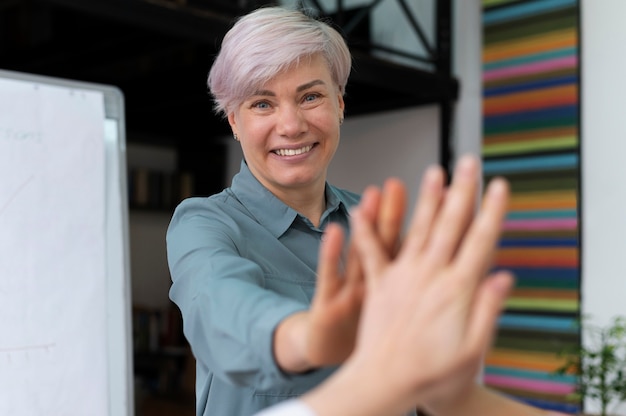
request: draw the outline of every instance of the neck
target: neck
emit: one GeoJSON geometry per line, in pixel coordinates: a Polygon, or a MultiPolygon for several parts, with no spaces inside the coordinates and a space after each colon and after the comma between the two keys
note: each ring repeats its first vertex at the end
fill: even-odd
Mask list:
{"type": "Polygon", "coordinates": [[[300,190],[296,189],[291,189],[281,193],[275,194],[279,199],[302,215],[309,219],[316,227],[320,224],[322,214],[326,208],[325,187],[325,181],[319,186],[304,188],[300,190]]]}

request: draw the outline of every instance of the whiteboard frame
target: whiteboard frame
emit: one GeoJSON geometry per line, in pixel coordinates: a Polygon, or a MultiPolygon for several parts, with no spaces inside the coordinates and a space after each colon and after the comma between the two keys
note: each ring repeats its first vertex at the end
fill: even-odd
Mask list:
{"type": "Polygon", "coordinates": [[[103,128],[105,128],[105,198],[106,206],[105,210],[106,226],[105,232],[106,246],[106,299],[108,372],[108,400],[110,416],[134,416],[134,404],[132,338],[132,307],[130,276],[129,225],[126,156],[126,142],[124,97],[122,91],[115,86],[64,79],[0,69],[0,78],[11,79],[72,89],[101,92],[104,98],[105,118],[103,128]]]}

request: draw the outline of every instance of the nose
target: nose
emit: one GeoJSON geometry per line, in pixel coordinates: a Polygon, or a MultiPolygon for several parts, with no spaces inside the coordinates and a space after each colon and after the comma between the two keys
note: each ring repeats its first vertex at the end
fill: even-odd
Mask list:
{"type": "Polygon", "coordinates": [[[306,131],[307,127],[305,116],[300,108],[294,105],[288,105],[286,106],[281,106],[277,114],[276,130],[279,135],[291,138],[297,137],[302,133],[306,131]]]}

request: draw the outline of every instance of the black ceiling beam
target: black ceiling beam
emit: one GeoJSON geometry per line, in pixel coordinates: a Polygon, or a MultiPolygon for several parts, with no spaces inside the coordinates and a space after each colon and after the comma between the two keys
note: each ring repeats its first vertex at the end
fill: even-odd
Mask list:
{"type": "Polygon", "coordinates": [[[217,48],[223,37],[232,25],[236,16],[232,16],[165,0],[36,0],[39,2],[53,5],[126,23],[133,26],[141,26],[155,31],[211,44],[217,48]]]}
{"type": "Polygon", "coordinates": [[[422,99],[432,99],[436,101],[442,99],[458,99],[458,80],[417,68],[400,65],[356,50],[353,54],[354,63],[349,82],[376,86],[399,94],[412,96],[422,99]]]}
{"type": "MultiPolygon", "coordinates": [[[[216,50],[224,35],[231,26],[236,16],[231,16],[164,0],[38,0],[37,1],[96,15],[150,28],[158,31],[215,45],[216,50]]],[[[443,78],[432,72],[394,63],[368,54],[353,50],[354,68],[351,78],[354,82],[373,85],[391,91],[416,97],[422,101],[431,97],[435,99],[457,99],[458,86],[456,81],[443,78]],[[446,96],[441,96],[443,90],[446,96]]]]}
{"type": "MultiPolygon", "coordinates": [[[[452,80],[452,66],[453,12],[452,0],[440,0],[436,2],[436,12],[435,16],[436,30],[436,72],[445,80],[452,80]]],[[[454,106],[458,93],[452,98],[442,98],[439,103],[440,107],[440,161],[447,174],[446,177],[450,180],[453,169],[454,156],[452,141],[452,131],[454,110],[454,106]]],[[[444,97],[450,93],[445,88],[451,84],[445,82],[441,93],[444,97]]],[[[458,84],[456,88],[458,90],[458,84]]]]}

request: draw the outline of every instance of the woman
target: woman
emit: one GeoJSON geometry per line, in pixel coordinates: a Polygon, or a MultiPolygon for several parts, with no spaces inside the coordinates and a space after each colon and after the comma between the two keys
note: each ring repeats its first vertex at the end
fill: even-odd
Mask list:
{"type": "MultiPolygon", "coordinates": [[[[173,282],[169,296],[181,308],[185,333],[197,361],[196,373],[197,415],[248,415],[289,398],[301,395],[323,381],[352,351],[363,291],[360,267],[354,256],[348,255],[344,273],[330,276],[327,288],[315,290],[318,275],[328,276],[334,269],[318,264],[318,253],[324,229],[332,222],[348,229],[348,210],[359,201],[358,195],[326,184],[327,168],[339,144],[340,128],[344,115],[343,95],[351,65],[350,53],[341,35],[326,24],[295,11],[278,8],[262,8],[241,18],[226,35],[209,75],[209,87],[215,99],[217,110],[225,115],[243,151],[244,159],[231,187],[209,198],[190,198],[177,207],[167,233],[168,260],[173,282]]],[[[364,203],[372,217],[378,211],[378,223],[384,224],[386,247],[394,247],[404,213],[377,207],[376,199],[364,195],[364,203]]]]}
{"type": "Polygon", "coordinates": [[[387,181],[381,193],[369,187],[362,197],[326,184],[327,170],[339,143],[339,132],[344,113],[343,95],[351,64],[350,54],[341,36],[327,25],[296,11],[266,7],[241,18],[226,35],[208,78],[218,111],[225,115],[245,157],[231,187],[209,198],[190,198],[177,207],[167,233],[168,257],[173,283],[169,296],[182,310],[185,334],[197,359],[197,415],[249,415],[310,391],[301,401],[289,401],[307,414],[376,415],[404,413],[419,405],[438,415],[533,415],[541,413],[473,385],[473,377],[511,278],[501,275],[487,283],[480,279],[495,243],[506,200],[506,187],[499,185],[487,201],[480,232],[464,243],[468,251],[452,276],[471,286],[459,286],[452,280],[442,283],[472,216],[479,172],[478,162],[470,158],[460,163],[445,202],[442,170],[428,176],[418,205],[425,208],[394,262],[380,261],[374,268],[372,258],[394,257],[407,194],[396,180],[387,181]],[[342,270],[338,229],[348,232],[348,211],[358,203],[356,225],[360,224],[359,244],[350,248],[342,270]],[[431,240],[434,267],[428,267],[429,254],[415,255],[415,241],[431,240]],[[427,286],[395,285],[396,280],[420,275],[436,289],[429,291],[427,286]],[[368,293],[364,306],[364,323],[355,342],[365,287],[362,268],[368,271],[368,293]],[[471,346],[466,345],[465,330],[472,322],[481,328],[471,346]],[[371,376],[384,373],[389,384],[382,390],[371,376]],[[440,336],[431,343],[425,332],[420,350],[412,351],[422,338],[423,331],[440,336]],[[350,357],[345,366],[324,384],[334,367],[350,357]],[[326,228],[330,237],[318,261],[318,253],[326,228]],[[366,241],[372,247],[372,229],[380,246],[376,249],[363,249],[366,241]],[[404,311],[419,321],[406,328],[404,311]],[[350,394],[358,382],[359,397],[350,394]],[[365,222],[372,228],[369,234],[363,232],[365,222]],[[433,363],[431,351],[442,357],[433,363]],[[456,233],[445,228],[456,223],[456,233]],[[374,280],[378,274],[385,290],[374,280]],[[479,313],[487,299],[490,306],[479,313]],[[459,331],[447,330],[452,323],[459,331]],[[456,303],[465,300],[464,309],[456,303]]]}

